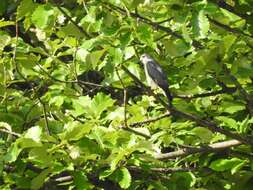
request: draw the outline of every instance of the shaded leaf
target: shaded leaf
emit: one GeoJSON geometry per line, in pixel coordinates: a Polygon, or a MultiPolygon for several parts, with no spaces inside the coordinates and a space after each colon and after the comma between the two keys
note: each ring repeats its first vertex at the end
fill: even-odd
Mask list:
{"type": "Polygon", "coordinates": [[[123,167],[118,169],[117,169],[110,178],[111,178],[115,181],[118,182],[121,188],[126,189],[130,186],[131,182],[131,175],[127,168],[123,167]]]}
{"type": "Polygon", "coordinates": [[[31,184],[31,189],[36,189],[34,190],[39,189],[43,186],[43,185],[47,177],[50,172],[50,169],[46,169],[42,171],[39,175],[32,179],[31,184]]]}
{"type": "Polygon", "coordinates": [[[197,127],[195,128],[190,132],[192,132],[198,136],[202,141],[206,143],[209,142],[210,142],[211,138],[212,140],[213,133],[208,129],[201,127],[197,127]]]}

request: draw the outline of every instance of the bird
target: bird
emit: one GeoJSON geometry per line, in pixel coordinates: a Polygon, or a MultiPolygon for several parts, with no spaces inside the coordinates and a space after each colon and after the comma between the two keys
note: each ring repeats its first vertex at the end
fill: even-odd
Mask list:
{"type": "Polygon", "coordinates": [[[168,99],[169,104],[172,105],[172,100],[173,98],[171,94],[169,89],[169,85],[168,81],[167,76],[160,65],[158,64],[156,60],[152,58],[149,54],[145,53],[140,56],[140,60],[144,66],[145,73],[148,85],[152,88],[150,89],[155,89],[158,87],[159,87],[163,90],[165,94],[168,99]]]}

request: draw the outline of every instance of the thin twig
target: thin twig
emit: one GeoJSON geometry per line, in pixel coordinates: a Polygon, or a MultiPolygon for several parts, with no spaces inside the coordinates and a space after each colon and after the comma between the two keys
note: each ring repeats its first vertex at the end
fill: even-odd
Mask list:
{"type": "Polygon", "coordinates": [[[126,112],[127,101],[126,103],[127,99],[127,93],[126,88],[119,74],[118,69],[117,67],[116,69],[116,73],[123,88],[123,94],[124,108],[124,123],[125,127],[128,127],[127,120],[127,112],[126,114],[127,110],[126,112]]]}
{"type": "Polygon", "coordinates": [[[62,183],[63,182],[72,181],[73,179],[73,177],[71,176],[62,176],[64,177],[55,178],[54,181],[57,182],[62,183]]]}
{"type": "Polygon", "coordinates": [[[143,137],[146,139],[150,139],[151,137],[151,136],[138,131],[136,131],[136,130],[129,127],[125,127],[123,126],[120,128],[126,131],[130,132],[143,137]]]}
{"type": "Polygon", "coordinates": [[[4,110],[7,114],[8,112],[8,104],[7,89],[8,88],[7,81],[7,69],[6,62],[3,63],[4,77],[3,75],[4,79],[4,93],[3,98],[0,103],[0,104],[4,105],[4,110]]]}
{"type": "Polygon", "coordinates": [[[191,99],[203,97],[215,96],[220,94],[229,93],[234,93],[236,90],[237,89],[232,87],[230,88],[227,87],[227,88],[211,92],[197,94],[191,95],[173,95],[173,97],[178,98],[187,99],[191,99]]]}
{"type": "MultiPolygon", "coordinates": [[[[160,173],[165,174],[179,172],[191,172],[203,170],[210,171],[210,169],[208,168],[202,168],[192,167],[188,167],[186,168],[149,168],[148,171],[160,173]]],[[[127,168],[131,171],[143,171],[143,169],[139,167],[135,166],[127,166],[127,168]]]]}
{"type": "Polygon", "coordinates": [[[174,17],[170,17],[171,18],[169,18],[162,21],[156,23],[158,24],[162,24],[166,22],[170,22],[174,17]]]}
{"type": "Polygon", "coordinates": [[[43,113],[45,121],[45,127],[47,135],[50,135],[49,126],[47,115],[46,107],[43,101],[38,97],[40,102],[42,105],[43,109],[43,113]]]}
{"type": "Polygon", "coordinates": [[[242,35],[246,36],[247,37],[253,38],[253,36],[246,33],[240,30],[235,28],[231,28],[231,27],[220,22],[211,18],[207,15],[207,17],[209,20],[211,22],[217,26],[224,29],[225,30],[231,33],[242,35]]]}
{"type": "Polygon", "coordinates": [[[220,142],[197,148],[185,148],[175,151],[167,153],[159,154],[156,155],[155,158],[160,160],[169,159],[185,156],[198,153],[208,152],[219,151],[228,148],[238,146],[242,144],[243,143],[237,140],[230,140],[228,141],[220,142]]]}
{"type": "Polygon", "coordinates": [[[221,8],[226,10],[246,20],[251,18],[251,16],[240,12],[235,9],[236,8],[228,4],[223,0],[208,0],[211,2],[217,5],[221,8]]]}
{"type": "Polygon", "coordinates": [[[73,118],[75,122],[76,121],[77,121],[83,124],[86,123],[84,121],[76,117],[71,114],[69,116],[73,118]]]}
{"type": "Polygon", "coordinates": [[[170,116],[172,114],[168,113],[166,113],[158,117],[142,121],[138,122],[131,123],[130,126],[131,127],[135,127],[140,126],[154,122],[155,122],[162,119],[170,116]]]}
{"type": "Polygon", "coordinates": [[[24,122],[22,128],[23,130],[25,126],[28,122],[27,119],[28,121],[28,117],[31,112],[39,102],[40,101],[36,101],[29,109],[25,114],[24,117],[24,122]]]}
{"type": "Polygon", "coordinates": [[[0,127],[0,132],[2,132],[12,135],[16,137],[21,137],[21,134],[14,132],[1,128],[0,127]]]}
{"type": "Polygon", "coordinates": [[[75,79],[78,80],[77,70],[76,59],[77,52],[78,48],[78,44],[76,43],[79,41],[75,40],[76,42],[75,51],[74,52],[73,61],[74,71],[75,79]]]}

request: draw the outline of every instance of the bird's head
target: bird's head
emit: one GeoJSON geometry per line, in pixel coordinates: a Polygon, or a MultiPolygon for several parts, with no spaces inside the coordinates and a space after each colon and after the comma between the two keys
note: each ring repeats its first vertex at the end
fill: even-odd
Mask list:
{"type": "Polygon", "coordinates": [[[146,53],[142,54],[140,57],[140,61],[144,64],[145,64],[149,61],[152,61],[152,57],[146,53]]]}

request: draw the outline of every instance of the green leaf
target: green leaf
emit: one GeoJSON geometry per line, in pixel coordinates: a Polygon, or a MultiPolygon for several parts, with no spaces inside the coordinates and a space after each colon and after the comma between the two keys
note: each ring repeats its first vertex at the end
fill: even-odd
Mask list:
{"type": "Polygon", "coordinates": [[[22,150],[18,145],[17,143],[13,143],[8,150],[8,151],[4,157],[5,162],[9,162],[10,163],[16,161],[17,158],[22,150]]]}
{"type": "Polygon", "coordinates": [[[17,62],[21,64],[25,69],[31,69],[35,66],[38,61],[39,61],[40,57],[37,56],[33,54],[28,55],[22,54],[17,54],[17,59],[16,57],[17,62]]]}
{"type": "Polygon", "coordinates": [[[89,181],[89,180],[86,175],[82,172],[80,171],[76,171],[78,172],[74,172],[74,183],[77,190],[82,190],[86,189],[84,190],[94,189],[94,185],[92,185],[89,181]]]}
{"type": "Polygon", "coordinates": [[[22,0],[20,4],[17,9],[17,16],[18,20],[21,20],[24,16],[28,16],[28,15],[32,14],[32,12],[36,9],[37,5],[31,0],[22,0]]]}
{"type": "Polygon", "coordinates": [[[138,26],[137,29],[136,34],[139,40],[144,43],[148,45],[149,46],[154,49],[156,48],[156,44],[153,41],[153,29],[152,31],[148,25],[146,25],[142,24],[138,26]]]}
{"type": "Polygon", "coordinates": [[[110,178],[111,178],[116,182],[118,182],[121,188],[125,189],[129,188],[129,187],[131,183],[131,175],[127,168],[123,167],[118,169],[117,169],[110,178]]]}
{"type": "Polygon", "coordinates": [[[107,116],[108,121],[109,120],[114,120],[112,121],[117,120],[123,120],[124,118],[124,108],[123,107],[119,107],[116,109],[113,110],[115,111],[111,111],[107,116]]]}
{"type": "Polygon", "coordinates": [[[32,21],[35,25],[37,27],[41,29],[44,29],[51,26],[53,23],[54,19],[53,14],[54,16],[54,11],[52,7],[48,4],[44,5],[41,5],[37,7],[32,15],[32,21]]]}
{"type": "Polygon", "coordinates": [[[93,39],[84,40],[83,43],[82,43],[80,48],[83,49],[88,50],[92,49],[92,48],[96,42],[98,40],[95,38],[91,38],[93,39]]]}
{"type": "Polygon", "coordinates": [[[72,23],[68,23],[66,26],[62,27],[61,28],[58,34],[63,37],[67,37],[72,36],[77,38],[78,39],[83,38],[85,35],[72,23]]]}
{"type": "Polygon", "coordinates": [[[243,121],[239,123],[239,132],[243,133],[247,133],[247,132],[249,129],[249,124],[252,124],[253,122],[253,117],[249,119],[248,115],[243,121]]]}
{"type": "Polygon", "coordinates": [[[233,158],[229,159],[219,159],[212,162],[209,167],[214,170],[217,171],[222,171],[231,170],[239,165],[241,166],[242,163],[244,163],[244,161],[238,158],[233,158]]]}
{"type": "Polygon", "coordinates": [[[32,128],[28,130],[24,136],[24,137],[19,138],[13,143],[12,144],[8,150],[7,154],[4,156],[4,160],[7,162],[12,162],[16,161],[16,160],[21,152],[24,148],[39,147],[41,146],[41,143],[37,141],[41,140],[40,139],[41,130],[36,127],[32,127],[32,128]]]}
{"type": "Polygon", "coordinates": [[[112,174],[113,172],[110,168],[109,170],[105,170],[101,172],[100,171],[99,178],[100,179],[104,179],[112,174]]]}
{"type": "Polygon", "coordinates": [[[242,169],[246,164],[247,166],[247,161],[242,161],[242,162],[234,166],[231,170],[231,174],[235,174],[239,172],[238,171],[242,169]]]}
{"type": "MultiPolygon", "coordinates": [[[[196,178],[194,174],[190,172],[177,172],[171,175],[173,176],[171,178],[173,184],[173,181],[176,185],[177,186],[174,186],[174,188],[179,189],[185,190],[190,189],[190,187],[194,186],[194,185],[196,182],[196,178]]],[[[170,185],[173,185],[170,183],[171,184],[167,187],[169,187],[170,189],[174,189],[173,188],[173,186],[171,186],[170,185]]]]}
{"type": "Polygon", "coordinates": [[[15,25],[15,22],[11,21],[8,21],[0,20],[0,28],[1,28],[6,26],[15,25]]]}
{"type": "Polygon", "coordinates": [[[11,40],[10,36],[6,35],[0,35],[0,50],[2,51],[6,45],[7,46],[11,41],[11,40]]]}
{"type": "Polygon", "coordinates": [[[77,122],[70,122],[66,124],[65,125],[64,127],[65,129],[63,133],[59,135],[62,140],[77,140],[81,139],[84,135],[89,133],[93,126],[92,125],[92,124],[87,122],[84,124],[77,122]]]}
{"type": "Polygon", "coordinates": [[[64,102],[64,98],[65,99],[67,98],[64,96],[55,96],[51,98],[49,102],[49,105],[55,105],[57,107],[61,107],[64,102]]]}
{"type": "MultiPolygon", "coordinates": [[[[172,108],[201,119],[207,119],[218,124],[221,128],[247,136],[251,136],[253,119],[250,115],[247,103],[240,94],[240,90],[231,91],[212,96],[193,98],[183,98],[179,95],[191,95],[219,91],[223,83],[230,89],[236,87],[233,80],[225,74],[221,64],[226,64],[230,72],[247,92],[252,96],[253,90],[252,82],[253,76],[252,52],[253,40],[250,36],[253,32],[252,0],[222,0],[218,1],[198,0],[185,1],[167,0],[63,0],[0,0],[0,90],[0,189],[98,189],[104,188],[114,189],[114,184],[121,189],[174,190],[251,190],[253,181],[252,164],[249,159],[242,159],[233,154],[198,154],[174,160],[157,160],[157,155],[179,150],[181,145],[197,146],[201,144],[207,145],[213,142],[221,142],[230,138],[223,134],[211,132],[208,128],[196,125],[190,117],[184,118],[179,114],[162,117],[167,113],[168,109],[148,93],[121,68],[122,64],[143,83],[147,84],[144,69],[138,57],[143,53],[149,53],[164,67],[171,91],[174,96],[172,108]],[[153,168],[183,168],[197,165],[199,169],[208,166],[215,168],[210,176],[201,171],[185,172],[159,173],[155,178],[148,176],[155,174],[153,168]],[[132,180],[130,166],[135,166],[143,170],[136,180],[132,180]],[[90,72],[100,72],[103,76],[102,83],[94,75],[90,76],[90,72]],[[128,125],[133,127],[136,132],[124,129],[125,112],[128,125]],[[231,6],[236,12],[220,8],[220,3],[231,6]],[[227,26],[222,27],[210,21],[209,17],[227,26]],[[127,90],[127,102],[124,106],[123,89],[127,90]],[[67,181],[61,181],[66,174],[72,178],[67,181]],[[46,132],[45,124],[49,124],[50,136],[46,132]],[[98,86],[89,85],[84,82],[98,83],[98,86]],[[141,136],[137,132],[148,135],[148,139],[141,136]],[[47,105],[44,111],[41,103],[47,105]],[[138,126],[130,125],[139,122],[138,126]],[[14,28],[17,20],[18,28],[14,28]],[[115,69],[121,77],[120,81],[115,69]],[[242,20],[241,15],[247,16],[242,20]],[[89,34],[85,34],[80,27],[89,34]]],[[[232,148],[243,154],[251,153],[251,146],[247,144],[232,148]]],[[[161,90],[159,89],[153,92],[167,102],[161,90]]]]}
{"type": "Polygon", "coordinates": [[[101,58],[106,50],[107,49],[102,49],[104,50],[100,50],[92,52],[86,56],[86,60],[87,64],[93,65],[91,66],[93,67],[91,68],[96,69],[97,66],[101,58]]]}
{"type": "Polygon", "coordinates": [[[230,49],[235,42],[237,38],[235,35],[228,35],[224,37],[223,40],[223,44],[225,52],[229,52],[230,49]]]}
{"type": "Polygon", "coordinates": [[[120,48],[110,48],[109,51],[109,53],[112,57],[113,62],[112,62],[114,66],[116,66],[120,64],[121,63],[122,63],[123,58],[123,54],[120,48]]]}
{"type": "Polygon", "coordinates": [[[38,164],[39,162],[42,167],[47,167],[52,166],[53,157],[46,151],[48,151],[47,146],[43,146],[41,147],[37,147],[33,148],[29,151],[29,155],[28,159],[32,161],[36,161],[38,164]]]}
{"type": "Polygon", "coordinates": [[[102,93],[98,93],[92,100],[90,107],[88,112],[95,118],[99,118],[102,112],[106,111],[108,108],[114,105],[115,100],[111,99],[111,97],[102,93]]]}
{"type": "Polygon", "coordinates": [[[76,117],[81,115],[87,112],[87,107],[89,107],[91,103],[91,100],[89,96],[82,96],[77,99],[73,99],[72,102],[74,110],[69,111],[72,113],[70,114],[72,114],[76,117]]]}
{"type": "Polygon", "coordinates": [[[202,88],[206,89],[215,87],[216,83],[215,79],[211,78],[206,78],[204,79],[199,82],[199,86],[202,88]]]}
{"type": "Polygon", "coordinates": [[[233,114],[239,111],[245,110],[245,106],[242,104],[241,104],[234,102],[223,102],[220,107],[222,108],[222,111],[230,114],[233,114]]]}
{"type": "Polygon", "coordinates": [[[7,10],[8,4],[8,0],[1,0],[0,5],[0,16],[2,16],[7,10]]]}
{"type": "Polygon", "coordinates": [[[192,22],[193,23],[192,26],[193,26],[192,29],[195,36],[199,38],[206,38],[207,35],[209,30],[209,21],[205,14],[206,13],[202,10],[200,11],[196,14],[193,15],[192,22]]]}
{"type": "Polygon", "coordinates": [[[19,138],[17,141],[19,147],[23,149],[26,148],[41,147],[42,145],[40,142],[36,141],[31,138],[19,138]]]}
{"type": "Polygon", "coordinates": [[[132,9],[133,8],[137,8],[135,7],[139,6],[139,4],[142,4],[146,1],[144,0],[133,0],[131,4],[132,9]]]}
{"type": "Polygon", "coordinates": [[[39,142],[41,141],[42,129],[40,126],[35,126],[31,128],[27,130],[27,131],[24,136],[24,138],[29,138],[33,140],[34,141],[39,142]]]}
{"type": "Polygon", "coordinates": [[[190,47],[182,40],[169,39],[165,39],[163,43],[164,43],[166,52],[167,53],[171,56],[173,57],[174,56],[181,56],[187,53],[188,52],[190,47]]]}
{"type": "Polygon", "coordinates": [[[32,189],[36,190],[41,188],[46,180],[47,177],[51,170],[51,169],[48,168],[48,169],[43,170],[41,173],[34,178],[32,179],[31,184],[31,189],[32,189]]]}
{"type": "Polygon", "coordinates": [[[149,130],[147,128],[139,127],[135,127],[133,130],[146,135],[149,136],[151,135],[149,130]]]}
{"type": "Polygon", "coordinates": [[[236,121],[234,119],[223,116],[219,116],[215,117],[217,120],[222,121],[225,126],[228,125],[229,128],[238,130],[238,125],[236,121]]]}
{"type": "MultiPolygon", "coordinates": [[[[81,48],[77,50],[77,55],[76,53],[77,59],[77,60],[81,61],[85,63],[86,62],[86,58],[89,53],[86,49],[82,48],[81,48]]],[[[88,70],[92,68],[92,66],[90,65],[85,65],[87,71],[88,70]]]]}
{"type": "Polygon", "coordinates": [[[110,165],[110,170],[113,171],[117,168],[117,164],[118,165],[120,161],[124,160],[126,155],[129,153],[128,150],[124,149],[120,148],[122,149],[113,150],[115,151],[109,156],[107,160],[109,161],[110,165]]]}
{"type": "Polygon", "coordinates": [[[198,136],[204,143],[206,143],[210,142],[211,138],[212,140],[213,133],[208,129],[201,127],[197,127],[193,129],[192,132],[198,136]]]}
{"type": "Polygon", "coordinates": [[[123,33],[120,37],[119,39],[120,41],[120,45],[123,47],[125,47],[130,44],[130,43],[133,39],[132,34],[131,32],[125,32],[127,33],[123,33]]]}

